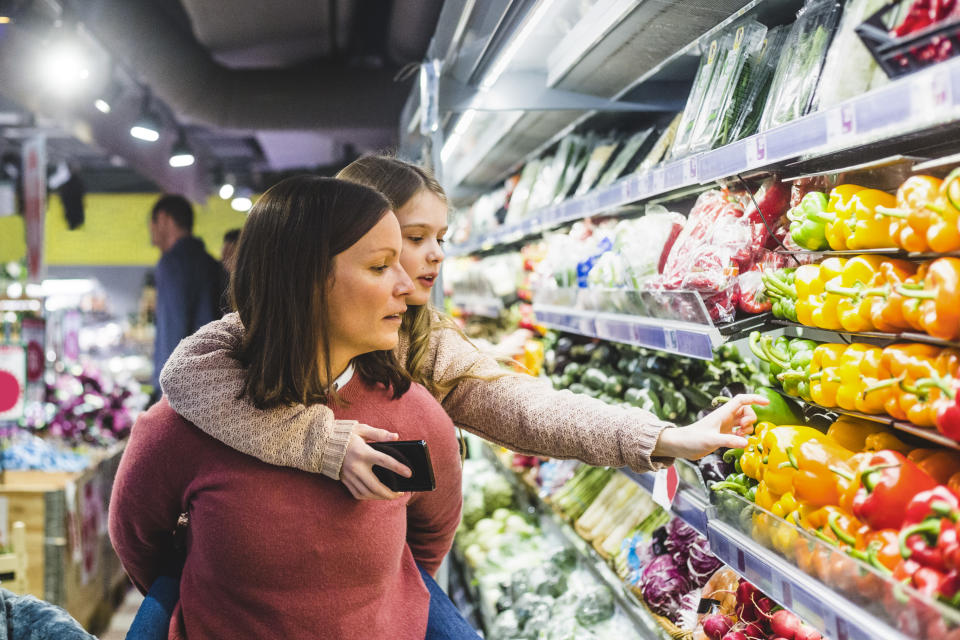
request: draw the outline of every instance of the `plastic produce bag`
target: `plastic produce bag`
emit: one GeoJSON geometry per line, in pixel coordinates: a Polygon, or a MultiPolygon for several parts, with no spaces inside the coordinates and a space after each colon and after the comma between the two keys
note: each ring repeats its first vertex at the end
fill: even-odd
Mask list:
{"type": "Polygon", "coordinates": [[[570,140],[569,155],[554,197],[553,203],[559,203],[566,199],[575,185],[577,184],[589,158],[590,138],[573,135],[564,140],[570,140]]]}
{"type": "Polygon", "coordinates": [[[636,173],[643,173],[648,171],[659,163],[663,159],[674,142],[682,117],[682,113],[678,113],[663,131],[649,152],[635,170],[636,173]]]}
{"type": "Polygon", "coordinates": [[[604,186],[613,182],[627,171],[646,143],[653,131],[652,127],[636,133],[629,137],[608,167],[598,181],[594,188],[604,186]]]}
{"type": "Polygon", "coordinates": [[[701,112],[702,106],[712,81],[717,66],[723,60],[717,60],[723,51],[723,38],[729,37],[729,34],[722,34],[708,43],[702,55],[700,64],[692,86],[691,92],[682,115],[670,155],[673,159],[681,157],[688,153],[696,120],[701,112]]]}
{"type": "Polygon", "coordinates": [[[744,95],[748,91],[749,75],[748,59],[761,48],[767,31],[766,27],[752,19],[735,25],[724,39],[724,45],[729,47],[722,57],[722,61],[717,68],[697,119],[689,149],[694,152],[711,148],[718,137],[725,140],[728,136],[731,121],[735,115],[730,110],[742,103],[744,95]]]}
{"type": "Polygon", "coordinates": [[[761,122],[760,130],[765,131],[771,128],[791,121],[806,114],[811,103],[829,45],[841,13],[841,5],[835,0],[813,0],[801,9],[795,22],[791,28],[784,47],[786,53],[779,62],[761,122]]]}
{"type": "Polygon", "coordinates": [[[826,109],[865,92],[874,86],[878,65],[854,29],[886,4],[886,0],[849,0],[843,10],[843,15],[825,61],[814,101],[814,110],[826,109]]]}
{"type": "Polygon", "coordinates": [[[714,146],[720,146],[743,138],[756,132],[763,112],[788,32],[788,27],[779,26],[768,31],[761,47],[750,56],[741,75],[746,77],[745,83],[746,91],[742,96],[738,93],[734,96],[740,99],[730,106],[724,115],[725,119],[731,117],[729,134],[722,125],[714,141],[714,146]]]}
{"type": "Polygon", "coordinates": [[[619,146],[616,141],[609,140],[601,142],[595,146],[590,154],[589,159],[582,173],[579,184],[576,190],[576,195],[581,195],[591,190],[599,178],[603,169],[607,166],[612,156],[619,146]]]}
{"type": "Polygon", "coordinates": [[[513,191],[507,210],[506,220],[515,221],[522,219],[526,213],[529,199],[534,185],[543,162],[539,160],[531,160],[524,168],[521,173],[521,177],[513,191]]]}

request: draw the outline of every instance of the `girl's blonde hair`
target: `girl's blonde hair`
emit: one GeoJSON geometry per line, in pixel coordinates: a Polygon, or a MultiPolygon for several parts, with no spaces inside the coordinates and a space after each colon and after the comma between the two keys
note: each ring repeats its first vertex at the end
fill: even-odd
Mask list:
{"type": "MultiPolygon", "coordinates": [[[[381,155],[368,155],[357,159],[339,172],[337,178],[374,188],[386,197],[395,212],[401,208],[420,192],[427,190],[447,205],[448,200],[443,188],[428,170],[391,156],[381,155]]],[[[426,369],[431,336],[436,331],[451,329],[457,332],[465,340],[469,341],[453,320],[429,303],[409,308],[403,317],[401,329],[409,338],[409,349],[404,367],[413,381],[424,386],[437,398],[443,398],[460,382],[467,379],[493,379],[467,374],[461,375],[442,384],[436,382],[426,369]]]]}

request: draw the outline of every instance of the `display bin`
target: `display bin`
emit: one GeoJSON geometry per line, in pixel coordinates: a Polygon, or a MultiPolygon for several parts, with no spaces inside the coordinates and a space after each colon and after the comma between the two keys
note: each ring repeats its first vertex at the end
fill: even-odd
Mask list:
{"type": "Polygon", "coordinates": [[[86,469],[77,472],[5,471],[0,474],[0,522],[24,521],[26,532],[27,568],[27,593],[64,608],[86,629],[95,630],[105,625],[128,580],[109,539],[107,525],[109,498],[124,445],[120,444],[101,452],[91,454],[91,463],[86,469]]]}
{"type": "Polygon", "coordinates": [[[908,638],[919,640],[939,640],[960,638],[960,612],[928,597],[890,577],[889,573],[851,556],[824,539],[794,525],[732,492],[714,492],[711,522],[708,532],[712,550],[724,561],[734,565],[763,591],[821,629],[836,629],[849,639],[908,638]],[[751,554],[744,554],[743,547],[729,542],[746,538],[764,547],[751,554]],[[788,570],[778,570],[778,563],[788,570]]]}

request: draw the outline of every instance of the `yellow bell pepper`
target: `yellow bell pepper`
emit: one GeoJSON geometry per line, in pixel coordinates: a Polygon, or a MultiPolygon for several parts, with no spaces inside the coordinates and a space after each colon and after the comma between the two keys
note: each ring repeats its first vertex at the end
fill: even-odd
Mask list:
{"type": "Polygon", "coordinates": [[[837,394],[840,384],[840,379],[836,372],[836,368],[839,364],[841,357],[848,345],[832,343],[825,343],[816,348],[811,359],[810,369],[810,394],[813,402],[825,407],[835,407],[837,394]]]}
{"type": "Polygon", "coordinates": [[[755,480],[761,481],[764,466],[763,459],[765,457],[762,444],[762,441],[767,431],[775,426],[771,423],[767,422],[760,422],[755,425],[753,434],[748,438],[747,443],[743,453],[740,458],[740,463],[743,473],[749,477],[755,480]]]}
{"type": "Polygon", "coordinates": [[[836,257],[831,257],[823,261],[820,265],[818,278],[821,284],[815,286],[823,290],[817,297],[820,304],[814,304],[811,316],[812,326],[830,330],[843,330],[839,318],[838,304],[841,296],[829,294],[826,289],[841,286],[841,275],[846,265],[847,259],[836,257]]]}
{"type": "Polygon", "coordinates": [[[824,289],[824,282],[821,278],[821,265],[817,264],[809,264],[800,266],[796,269],[794,283],[795,288],[798,298],[804,298],[810,295],[819,295],[823,293],[824,289]]]}
{"type": "Polygon", "coordinates": [[[886,295],[887,291],[879,286],[883,277],[880,268],[884,260],[882,256],[864,255],[845,261],[838,284],[835,278],[827,284],[826,297],[837,296],[838,301],[837,308],[839,322],[844,330],[853,332],[870,331],[875,329],[872,317],[873,297],[886,295]]]}
{"type": "Polygon", "coordinates": [[[798,297],[795,307],[798,323],[808,326],[815,326],[813,320],[813,312],[821,303],[818,297],[813,295],[809,295],[805,297],[798,297]]]}
{"type": "Polygon", "coordinates": [[[829,428],[826,435],[841,446],[852,451],[864,451],[867,438],[875,434],[886,432],[886,428],[881,424],[848,416],[842,414],[829,428]]]}
{"type": "Polygon", "coordinates": [[[840,386],[837,392],[836,406],[848,410],[855,410],[857,399],[863,388],[863,382],[861,374],[861,364],[869,350],[875,350],[874,359],[879,362],[881,349],[862,343],[854,343],[845,350],[837,369],[837,374],[840,379],[840,386]]]}
{"type": "Polygon", "coordinates": [[[782,495],[772,506],[770,510],[772,514],[778,517],[783,518],[790,514],[799,506],[797,501],[792,492],[788,491],[782,495]]]}
{"type": "Polygon", "coordinates": [[[835,187],[830,193],[825,217],[833,216],[833,219],[825,224],[825,235],[831,250],[847,250],[847,238],[852,233],[853,203],[853,196],[864,188],[856,185],[846,184],[835,187]]]}
{"type": "Polygon", "coordinates": [[[757,486],[757,489],[755,495],[755,503],[760,507],[768,511],[772,509],[778,497],[773,494],[765,482],[761,481],[757,486]]]}
{"type": "Polygon", "coordinates": [[[887,449],[897,451],[905,455],[914,449],[914,447],[905,443],[896,436],[888,431],[878,432],[867,437],[864,444],[863,451],[879,451],[887,449]]]}
{"type": "Polygon", "coordinates": [[[846,240],[848,249],[867,249],[897,247],[897,243],[891,234],[891,223],[887,217],[876,211],[877,206],[892,208],[896,206],[896,197],[883,191],[872,189],[865,189],[854,194],[851,204],[854,214],[855,221],[851,234],[846,240]]]}

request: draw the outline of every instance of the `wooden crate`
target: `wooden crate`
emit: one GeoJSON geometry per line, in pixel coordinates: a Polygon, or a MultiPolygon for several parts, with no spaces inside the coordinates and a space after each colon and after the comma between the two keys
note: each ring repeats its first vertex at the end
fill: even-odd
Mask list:
{"type": "Polygon", "coordinates": [[[26,527],[27,571],[28,593],[64,608],[88,630],[99,630],[113,611],[120,591],[126,583],[126,576],[110,543],[106,529],[109,498],[122,450],[120,445],[103,453],[85,470],[73,473],[62,472],[6,471],[0,477],[0,501],[6,500],[7,522],[23,521],[26,527]]]}

